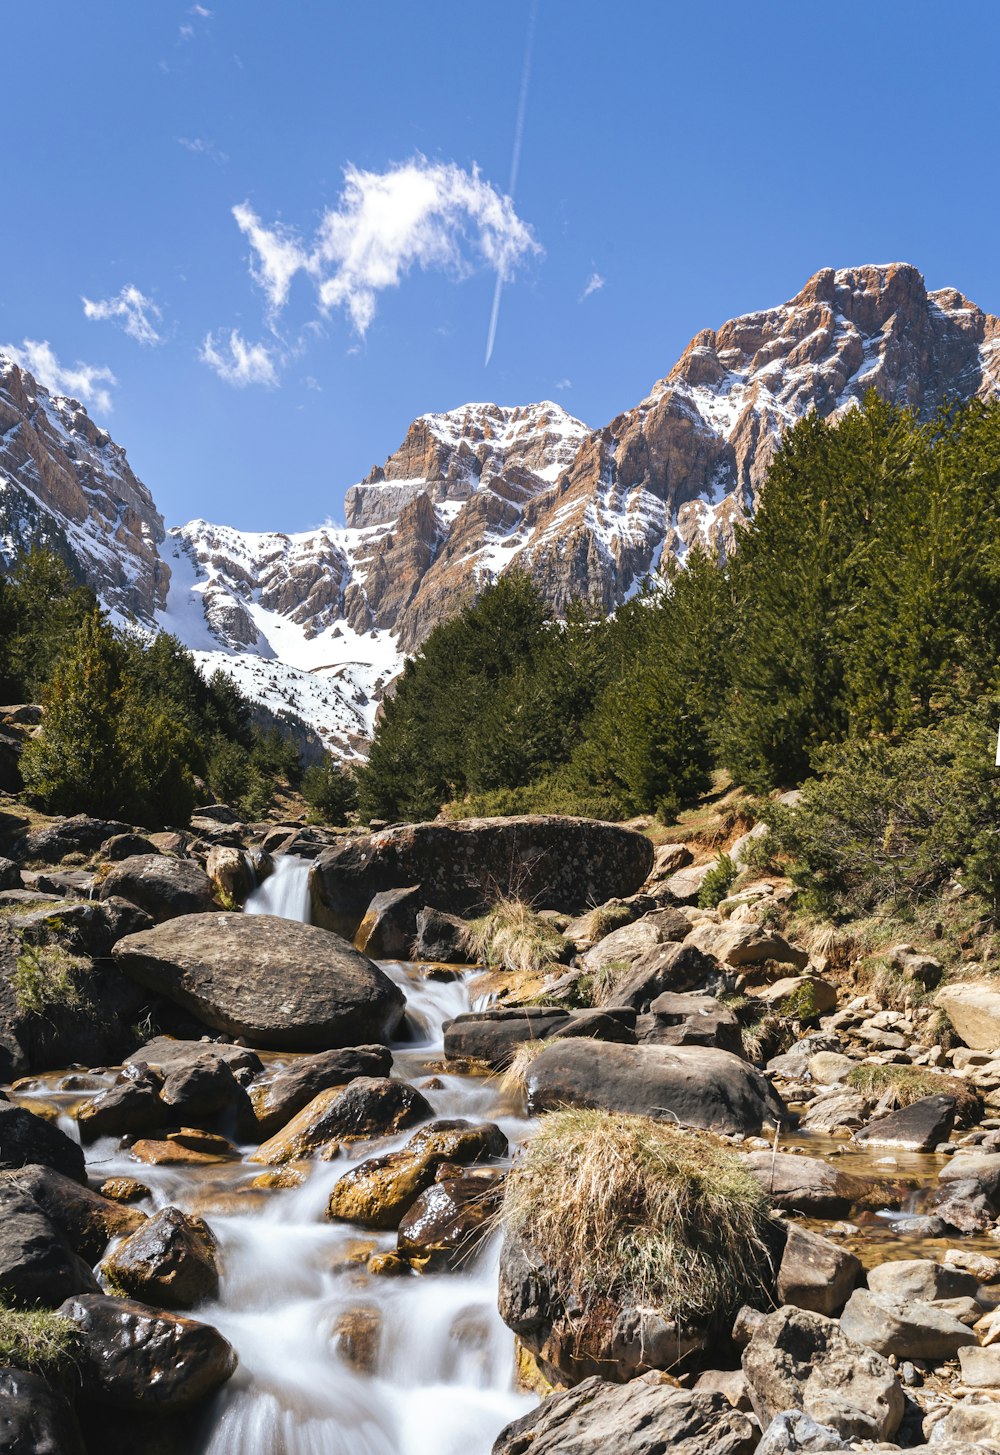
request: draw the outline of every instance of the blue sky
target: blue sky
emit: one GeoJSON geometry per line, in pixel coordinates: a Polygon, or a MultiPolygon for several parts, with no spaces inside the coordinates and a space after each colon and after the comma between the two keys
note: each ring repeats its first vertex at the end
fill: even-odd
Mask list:
{"type": "Polygon", "coordinates": [[[818,267],[905,259],[919,266],[931,287],[958,286],[987,311],[1000,312],[995,85],[1000,49],[1000,8],[991,0],[841,0],[838,4],[567,0],[204,0],[52,0],[4,8],[4,224],[0,231],[0,345],[48,344],[31,355],[90,395],[92,413],[124,444],[170,525],[198,515],[250,529],[302,529],[341,514],[343,491],[395,448],[415,415],[485,398],[513,404],[549,397],[594,426],[639,400],[699,329],[790,297],[818,267]],[[535,16],[515,198],[508,192],[531,16],[535,16]],[[484,362],[497,265],[506,272],[492,360],[484,362]]]}

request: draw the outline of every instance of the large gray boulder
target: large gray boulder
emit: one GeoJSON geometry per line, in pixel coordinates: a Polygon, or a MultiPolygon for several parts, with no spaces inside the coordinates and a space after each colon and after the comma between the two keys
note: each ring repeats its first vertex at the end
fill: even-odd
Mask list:
{"type": "Polygon", "coordinates": [[[863,1289],[855,1289],[839,1320],[844,1334],[880,1354],[908,1359],[939,1361],[955,1358],[960,1348],[978,1343],[975,1333],[948,1311],[919,1300],[905,1301],[863,1289]]]}
{"type": "Polygon", "coordinates": [[[158,854],[131,856],[116,863],[102,883],[100,894],[102,901],[117,896],[143,908],[158,923],[178,916],[210,911],[213,907],[212,882],[200,866],[192,860],[176,858],[158,854]]]}
{"type": "Polygon", "coordinates": [[[904,1412],[904,1394],[898,1378],[886,1359],[846,1336],[836,1321],[816,1313],[784,1306],[760,1320],[742,1356],[751,1403],[763,1430],[781,1412],[798,1408],[842,1436],[887,1441],[895,1433],[904,1412]]]}
{"type": "Polygon", "coordinates": [[[747,1416],[733,1408],[721,1393],[692,1391],[637,1380],[621,1386],[593,1377],[564,1392],[552,1395],[527,1414],[505,1427],[493,1445],[493,1455],[594,1455],[690,1455],[752,1455],[758,1435],[747,1416]]]}
{"type": "Polygon", "coordinates": [[[527,900],[537,909],[554,908],[575,915],[615,897],[627,897],[639,889],[652,867],[654,847],[645,836],[618,825],[566,816],[528,816],[408,825],[343,839],[318,857],[312,877],[313,922],[352,937],[375,895],[404,886],[420,885],[422,904],[459,916],[482,910],[499,897],[512,896],[527,900]]]}
{"type": "Polygon", "coordinates": [[[789,1113],[764,1076],[732,1053],[714,1048],[697,1046],[627,1045],[618,1043],[570,1040],[556,1043],[538,1054],[525,1075],[529,1115],[571,1106],[642,1115],[724,1133],[758,1134],[765,1126],[789,1121],[789,1113]]]}
{"type": "Polygon", "coordinates": [[[130,977],[195,1014],[207,1026],[266,1047],[294,1049],[325,1049],[389,1040],[401,1020],[405,1002],[401,990],[373,963],[331,932],[274,916],[212,913],[183,916],[122,940],[114,947],[114,959],[130,977]]]}

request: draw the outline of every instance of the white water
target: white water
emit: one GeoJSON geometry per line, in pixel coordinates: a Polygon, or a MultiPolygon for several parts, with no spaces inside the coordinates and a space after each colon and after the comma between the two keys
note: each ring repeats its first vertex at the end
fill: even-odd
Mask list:
{"type": "Polygon", "coordinates": [[[245,913],[270,914],[309,924],[310,917],[309,878],[311,862],[291,855],[278,855],[272,873],[250,893],[246,901],[245,913]]]}
{"type": "MultiPolygon", "coordinates": [[[[171,1204],[203,1213],[219,1241],[222,1276],[219,1302],[197,1308],[193,1316],[217,1326],[238,1350],[240,1367],[206,1414],[197,1455],[487,1455],[499,1430],[535,1402],[513,1390],[514,1341],[497,1314],[497,1239],[456,1272],[399,1277],[374,1277],[348,1258],[360,1240],[391,1250],[396,1236],[323,1220],[332,1185],[358,1160],[403,1145],[413,1131],[365,1147],[355,1158],[313,1163],[302,1187],[263,1194],[244,1191],[261,1166],[241,1163],[206,1169],[138,1167],[110,1141],[96,1145],[89,1154],[103,1175],[137,1175],[151,1187],[156,1205],[171,1204]],[[358,1372],[337,1352],[337,1317],[362,1309],[378,1317],[378,1344],[371,1373],[358,1372]],[[233,1195],[246,1203],[247,1211],[231,1212],[233,1195]]],[[[442,1022],[470,1007],[464,978],[429,979],[423,967],[389,963],[383,967],[407,994],[406,1041],[395,1048],[394,1073],[418,1084],[427,1081],[428,1063],[441,1059],[442,1022]]],[[[437,1072],[424,1090],[436,1117],[497,1118],[512,1141],[524,1135],[526,1123],[502,1116],[495,1082],[437,1072]]],[[[248,911],[286,913],[289,905],[303,906],[309,866],[305,861],[279,858],[274,874],[255,892],[248,911]]]]}

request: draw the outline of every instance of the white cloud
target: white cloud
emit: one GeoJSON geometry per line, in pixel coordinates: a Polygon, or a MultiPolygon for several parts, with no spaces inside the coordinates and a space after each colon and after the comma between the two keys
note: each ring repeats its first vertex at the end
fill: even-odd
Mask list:
{"type": "Polygon", "coordinates": [[[0,345],[0,350],[20,367],[33,375],[37,382],[54,394],[68,395],[85,404],[91,404],[99,411],[106,414],[111,412],[113,407],[109,386],[114,386],[118,381],[108,367],[88,365],[79,361],[73,366],[64,366],[58,359],[49,342],[24,339],[21,347],[10,345],[0,345]]]}
{"type": "Polygon", "coordinates": [[[200,4],[194,4],[191,8],[189,13],[203,19],[211,18],[214,12],[200,4]]]}
{"type": "Polygon", "coordinates": [[[579,301],[582,301],[605,286],[605,280],[600,274],[595,271],[591,275],[586,284],[580,297],[579,301]]]}
{"type": "Polygon", "coordinates": [[[564,377],[557,382],[555,386],[558,391],[566,390],[572,388],[572,382],[568,377],[564,377]]]}
{"type": "Polygon", "coordinates": [[[233,215],[253,249],[252,275],[266,295],[272,321],[287,302],[292,279],[302,271],[313,281],[322,311],[344,307],[357,333],[364,336],[374,316],[379,292],[398,285],[414,266],[447,271],[460,277],[468,275],[478,261],[508,280],[523,257],[542,251],[527,224],[516,214],[512,201],[481,178],[477,169],[466,171],[452,163],[435,163],[420,156],[376,174],[349,165],[345,170],[345,184],[336,208],[326,209],[312,243],[307,244],[286,225],[265,226],[247,202],[234,207],[233,215]]]}
{"type": "Polygon", "coordinates": [[[110,320],[119,322],[125,333],[143,345],[151,346],[164,342],[155,325],[163,317],[160,308],[133,284],[128,284],[113,298],[95,301],[83,297],[82,301],[86,317],[93,320],[110,320]]]}
{"type": "Polygon", "coordinates": [[[214,332],[206,334],[198,357],[208,365],[226,382],[236,387],[244,387],[251,384],[262,384],[269,387],[275,386],[278,381],[274,360],[269,349],[263,344],[247,342],[237,330],[232,329],[227,342],[223,339],[217,348],[214,332]]]}
{"type": "Polygon", "coordinates": [[[176,142],[194,155],[204,155],[221,167],[225,166],[229,160],[229,155],[219,149],[212,140],[199,137],[190,138],[186,137],[178,137],[176,142]]]}
{"type": "Polygon", "coordinates": [[[186,41],[192,39],[194,36],[194,27],[188,24],[180,25],[179,33],[182,40],[186,41]]]}

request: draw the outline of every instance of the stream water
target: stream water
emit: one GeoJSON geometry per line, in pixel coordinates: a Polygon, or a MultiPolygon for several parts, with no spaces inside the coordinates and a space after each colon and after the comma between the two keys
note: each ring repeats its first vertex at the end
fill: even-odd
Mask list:
{"type": "MultiPolygon", "coordinates": [[[[238,1162],[200,1168],[140,1166],[112,1140],[96,1143],[87,1154],[95,1175],[139,1177],[151,1190],[155,1206],[173,1205],[205,1217],[219,1241],[222,1275],[219,1302],[200,1306],[193,1316],[217,1326],[239,1352],[240,1368],[207,1413],[198,1455],[486,1455],[503,1424],[530,1408],[534,1400],[514,1390],[514,1340],[496,1311],[498,1246],[495,1238],[457,1272],[398,1277],[371,1276],[365,1267],[364,1250],[393,1248],[396,1236],[324,1221],[324,1210],[332,1185],[362,1158],[404,1145],[413,1131],[360,1148],[355,1157],[301,1164],[308,1174],[301,1187],[263,1192],[250,1186],[261,1165],[238,1162]],[[360,1320],[374,1346],[361,1371],[339,1352],[338,1324],[345,1318],[360,1320]]],[[[406,1040],[394,1048],[393,1074],[420,1085],[433,1076],[424,1091],[437,1117],[497,1120],[513,1143],[524,1135],[528,1123],[505,1114],[495,1081],[440,1073],[443,1022],[470,1006],[465,976],[433,977],[420,965],[385,963],[383,967],[407,994],[406,1040]]],[[[278,858],[276,872],[256,891],[248,910],[306,919],[308,862],[278,858]]],[[[267,1057],[275,1069],[291,1057],[267,1057]]],[[[74,1135],[75,1123],[64,1117],[62,1124],[74,1135]]]]}

